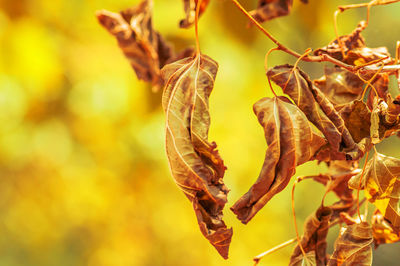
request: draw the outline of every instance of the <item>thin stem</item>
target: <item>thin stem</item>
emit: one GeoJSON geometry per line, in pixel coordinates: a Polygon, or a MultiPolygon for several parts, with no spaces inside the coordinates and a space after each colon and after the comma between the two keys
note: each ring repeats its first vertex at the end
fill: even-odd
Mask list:
{"type": "Polygon", "coordinates": [[[201,52],[200,51],[199,37],[198,30],[198,21],[200,9],[201,4],[202,0],[199,0],[196,5],[195,20],[195,32],[196,44],[197,54],[198,56],[201,52]]]}
{"type": "Polygon", "coordinates": [[[376,1],[371,1],[367,3],[354,4],[342,6],[339,6],[338,9],[339,10],[342,12],[346,10],[355,8],[368,7],[369,5],[373,6],[378,5],[385,5],[394,3],[399,2],[400,2],[400,0],[386,0],[388,1],[380,2],[379,2],[371,4],[371,2],[375,2],[376,1]]]}
{"type": "MultiPolygon", "coordinates": [[[[376,94],[377,97],[378,95],[377,91],[371,83],[382,70],[382,69],[384,65],[382,62],[380,69],[372,76],[372,78],[367,81],[367,84],[363,91],[361,99],[364,99],[365,94],[369,86],[371,86],[374,90],[374,91],[376,94]]],[[[359,78],[363,80],[365,83],[365,80],[359,76],[359,78]]]]}
{"type": "MultiPolygon", "coordinates": [[[[275,48],[272,48],[266,53],[264,66],[265,68],[266,73],[268,70],[268,58],[272,51],[279,50],[279,48],[277,47],[273,47],[275,48]]],[[[277,96],[277,95],[274,90],[271,83],[270,78],[268,75],[267,77],[270,89],[274,95],[276,98],[277,96]]]]}
{"type": "Polygon", "coordinates": [[[295,242],[296,242],[297,239],[296,238],[292,238],[264,252],[260,254],[253,258],[253,259],[255,262],[254,266],[255,265],[259,265],[258,264],[261,259],[262,258],[283,248],[295,242]]]}
{"type": "Polygon", "coordinates": [[[304,258],[306,258],[306,253],[302,246],[301,241],[299,234],[298,229],[296,218],[294,200],[294,193],[296,184],[302,181],[304,177],[298,177],[295,181],[292,188],[291,200],[291,204],[293,216],[293,218],[295,229],[297,243],[300,248],[304,258]]]}
{"type": "Polygon", "coordinates": [[[338,30],[337,21],[337,17],[340,12],[343,12],[339,10],[336,10],[334,13],[334,28],[336,39],[340,48],[342,55],[343,58],[345,58],[345,56],[344,47],[339,35],[338,30]]]}
{"type": "Polygon", "coordinates": [[[366,153],[366,157],[363,168],[361,173],[360,178],[358,185],[357,192],[357,213],[361,223],[361,221],[362,221],[360,213],[360,207],[359,198],[359,194],[361,186],[361,184],[366,167],[368,161],[369,151],[369,149],[366,153]]]}
{"type": "MultiPolygon", "coordinates": [[[[359,70],[363,73],[374,73],[377,71],[376,67],[362,67],[362,68],[354,66],[349,65],[326,54],[323,54],[319,56],[310,56],[302,57],[302,60],[308,62],[330,62],[347,70],[353,72],[359,70]]],[[[302,55],[298,53],[283,45],[258,22],[245,10],[237,0],[231,0],[242,13],[249,18],[249,20],[273,42],[276,44],[278,49],[298,58],[300,58],[302,55]]],[[[382,70],[382,72],[389,73],[394,73],[400,68],[400,64],[395,66],[385,66],[382,70]]],[[[379,3],[382,4],[387,4],[397,2],[399,2],[400,0],[395,0],[385,3],[379,3]]],[[[346,5],[342,10],[348,9],[346,5]]],[[[366,4],[361,6],[368,6],[366,4]]]]}

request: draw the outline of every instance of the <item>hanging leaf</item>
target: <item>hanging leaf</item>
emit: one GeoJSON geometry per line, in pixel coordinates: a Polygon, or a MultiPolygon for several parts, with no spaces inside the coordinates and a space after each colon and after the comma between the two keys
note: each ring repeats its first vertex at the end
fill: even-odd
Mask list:
{"type": "Polygon", "coordinates": [[[375,248],[382,244],[399,242],[400,240],[400,232],[399,230],[395,230],[389,222],[388,223],[378,209],[373,213],[372,220],[372,225],[375,248]]]}
{"type": "Polygon", "coordinates": [[[341,116],[345,122],[345,126],[349,131],[354,141],[358,143],[365,138],[370,138],[371,118],[371,113],[366,105],[362,100],[356,100],[348,104],[340,112],[341,116]]]}
{"type": "MultiPolygon", "coordinates": [[[[361,34],[361,32],[365,29],[366,25],[365,21],[361,21],[353,32],[347,35],[342,36],[338,37],[343,45],[345,55],[351,50],[359,48],[365,47],[365,41],[361,34]]],[[[315,50],[313,54],[318,55],[327,54],[340,61],[344,61],[343,55],[337,39],[336,38],[326,46],[315,50]]]]}
{"type": "Polygon", "coordinates": [[[285,16],[289,14],[292,7],[293,1],[294,0],[259,0],[258,2],[257,9],[254,10],[249,12],[253,17],[256,20],[261,23],[275,18],[278,17],[285,16]]]}
{"type": "Polygon", "coordinates": [[[366,21],[361,21],[353,32],[347,35],[339,36],[340,43],[342,44],[343,52],[336,38],[325,47],[315,50],[314,54],[319,56],[320,55],[325,54],[329,55],[334,58],[344,62],[351,65],[362,65],[369,62],[376,60],[388,58],[384,62],[390,62],[390,55],[386,47],[370,48],[366,47],[365,41],[361,34],[361,33],[366,27],[366,21]]]}
{"type": "Polygon", "coordinates": [[[314,154],[325,142],[321,137],[313,132],[311,126],[303,112],[284,97],[277,97],[273,98],[264,98],[255,103],[253,108],[259,122],[263,126],[265,133],[265,137],[268,145],[263,166],[256,183],[251,187],[249,191],[238,200],[231,209],[243,223],[249,222],[256,213],[275,195],[284,189],[287,185],[295,172],[295,167],[306,162],[312,158],[314,154]]]}
{"type": "MultiPolygon", "coordinates": [[[[375,153],[373,158],[368,161],[361,183],[361,188],[365,190],[365,194],[368,200],[377,207],[387,220],[389,220],[396,229],[400,227],[400,212],[399,208],[400,192],[400,159],[395,158],[383,155],[379,153],[375,153]]],[[[349,183],[349,187],[353,189],[358,189],[358,185],[362,174],[359,174],[350,179],[349,183]]]]}
{"type": "Polygon", "coordinates": [[[317,80],[314,80],[314,84],[318,87],[335,106],[335,110],[339,111],[338,106],[344,105],[353,101],[360,98],[363,88],[364,82],[356,75],[346,70],[339,67],[325,67],[324,72],[325,72],[323,77],[317,80]]]}
{"type": "MultiPolygon", "coordinates": [[[[179,26],[182,28],[187,28],[193,25],[195,21],[195,16],[197,5],[199,1],[200,0],[183,0],[184,5],[184,9],[186,16],[185,18],[180,21],[179,26]]],[[[200,4],[201,4],[199,12],[199,16],[205,11],[208,5],[210,0],[202,0],[200,4]]]]}
{"type": "MultiPolygon", "coordinates": [[[[326,265],[327,261],[326,256],[326,250],[327,244],[326,239],[328,232],[329,228],[329,224],[330,218],[332,214],[332,210],[328,207],[320,206],[316,212],[309,216],[306,220],[304,224],[304,231],[303,235],[300,240],[300,244],[307,255],[311,251],[315,251],[315,259],[316,265],[321,266],[326,265]]],[[[303,254],[298,243],[295,247],[291,257],[289,265],[292,266],[302,265],[299,258],[303,258],[303,254]]],[[[307,263],[303,264],[307,266],[307,263]]],[[[308,261],[307,257],[306,259],[308,261]]]]}
{"type": "Polygon", "coordinates": [[[372,233],[372,229],[370,223],[365,222],[355,224],[342,228],[341,233],[339,237],[335,242],[334,248],[334,252],[331,257],[328,263],[328,266],[335,266],[340,265],[344,266],[349,265],[363,265],[368,266],[372,265],[372,250],[371,245],[373,241],[372,233]]]}
{"type": "Polygon", "coordinates": [[[139,79],[147,82],[151,82],[156,87],[162,86],[162,80],[160,74],[160,70],[173,56],[173,52],[170,45],[164,40],[160,34],[153,29],[152,18],[152,9],[153,5],[152,0],[144,0],[138,5],[132,8],[125,10],[120,13],[114,13],[109,11],[103,10],[96,13],[99,22],[104,27],[116,38],[120,47],[127,58],[139,79]]]}
{"type": "Polygon", "coordinates": [[[312,84],[307,74],[297,68],[295,69],[289,65],[281,65],[268,70],[266,75],[279,86],[283,89],[283,92],[289,95],[294,102],[305,114],[310,122],[311,122],[324,134],[330,145],[330,149],[334,152],[339,153],[336,158],[329,158],[340,160],[348,159],[349,160],[357,160],[362,157],[364,152],[357,145],[354,141],[342,118],[337,112],[332,104],[318,88],[312,84]],[[340,157],[340,151],[345,151],[340,157]]]}
{"type": "Polygon", "coordinates": [[[222,219],[222,211],[227,201],[228,190],[223,182],[225,167],[223,161],[216,150],[216,144],[208,142],[208,132],[210,124],[210,118],[208,100],[213,88],[218,66],[216,62],[206,55],[198,55],[193,58],[186,58],[165,66],[161,71],[167,85],[164,90],[162,103],[166,116],[166,149],[171,171],[175,181],[191,202],[196,213],[199,225],[202,233],[226,260],[232,235],[232,229],[228,229],[222,219]]]}

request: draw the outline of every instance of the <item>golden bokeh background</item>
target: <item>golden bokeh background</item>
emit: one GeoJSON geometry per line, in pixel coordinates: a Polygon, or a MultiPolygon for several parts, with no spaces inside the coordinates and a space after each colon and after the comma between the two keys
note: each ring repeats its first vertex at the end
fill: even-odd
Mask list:
{"type": "MultiPolygon", "coordinates": [[[[213,0],[200,21],[200,40],[202,51],[220,63],[220,68],[210,102],[211,118],[210,140],[216,141],[227,166],[225,182],[231,190],[224,220],[234,231],[229,260],[224,261],[200,233],[190,203],[174,183],[169,171],[164,149],[164,115],[160,105],[161,93],[153,94],[149,85],[137,80],[133,71],[117,46],[115,39],[97,23],[94,13],[99,9],[118,11],[136,4],[140,0],[0,0],[0,266],[61,265],[118,266],[135,265],[251,265],[253,256],[295,236],[290,205],[290,187],[278,195],[246,226],[240,224],[228,209],[254,182],[262,164],[266,147],[263,131],[252,112],[252,104],[262,97],[270,96],[264,72],[264,56],[273,44],[254,27],[246,28],[247,20],[229,0],[213,0]]],[[[295,0],[291,15],[264,24],[281,42],[297,51],[323,46],[334,38],[332,15],[337,5],[363,2],[359,1],[311,1],[307,6],[295,0]]],[[[194,29],[178,29],[178,20],[184,16],[182,2],[177,0],[154,0],[154,27],[179,49],[194,44],[194,29]]],[[[371,24],[364,34],[370,47],[387,46],[394,55],[395,44],[400,38],[400,4],[372,8],[371,24]]],[[[318,206],[323,194],[323,187],[306,180],[296,188],[296,208],[299,225],[318,206]]],[[[375,253],[374,265],[393,265],[400,261],[399,244],[382,245],[375,253]]],[[[365,15],[365,9],[347,11],[339,16],[340,34],[348,34],[365,15]]],[[[260,265],[287,265],[293,246],[274,253],[262,261],[260,265]]],[[[400,157],[399,140],[394,137],[377,146],[379,151],[388,155],[400,157]]],[[[281,52],[274,52],[269,59],[269,66],[295,62],[294,58],[281,52]]],[[[312,162],[298,168],[296,175],[316,174],[327,169],[312,162]]],[[[321,75],[323,64],[300,63],[314,79],[321,75]]],[[[241,1],[248,10],[255,7],[257,1],[241,1]]],[[[338,231],[337,227],[330,234],[330,251],[338,231]]],[[[393,81],[391,91],[397,95],[398,91],[393,81]]]]}

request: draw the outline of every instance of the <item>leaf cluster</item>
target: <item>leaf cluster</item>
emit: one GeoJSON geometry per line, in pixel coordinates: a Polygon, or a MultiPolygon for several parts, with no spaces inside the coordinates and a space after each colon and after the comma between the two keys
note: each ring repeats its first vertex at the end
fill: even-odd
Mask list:
{"type": "MultiPolygon", "coordinates": [[[[310,50],[298,58],[302,60],[318,62],[325,61],[334,62],[333,66],[325,66],[323,77],[313,80],[296,65],[285,64],[267,68],[266,76],[283,90],[283,96],[267,97],[255,102],[253,110],[264,131],[268,146],[260,173],[256,181],[245,194],[234,203],[231,209],[240,221],[246,224],[277,194],[286,188],[295,174],[296,167],[312,160],[328,165],[328,172],[319,175],[298,178],[295,183],[305,179],[311,179],[323,185],[327,193],[333,192],[339,200],[330,206],[325,206],[323,198],[319,208],[306,219],[303,236],[297,238],[297,244],[290,259],[290,265],[372,265],[372,244],[396,243],[400,238],[400,159],[389,157],[376,152],[361,170],[358,162],[379,142],[398,133],[400,129],[400,95],[393,97],[389,92],[389,76],[394,74],[399,81],[398,55],[393,59],[386,47],[368,48],[362,34],[369,20],[360,22],[351,34],[338,36],[324,47],[315,50],[313,56],[309,56],[310,50]],[[335,243],[335,249],[331,257],[326,252],[326,238],[330,227],[339,223],[344,225],[335,243]],[[370,219],[359,211],[359,190],[365,190],[366,199],[377,208],[370,219]]],[[[200,231],[224,258],[228,258],[228,251],[233,232],[223,221],[223,210],[227,202],[228,189],[223,181],[226,168],[215,143],[208,140],[208,132],[210,125],[209,98],[213,89],[219,63],[200,52],[197,33],[197,19],[207,8],[209,0],[183,0],[186,17],[178,22],[181,28],[196,26],[197,52],[189,48],[178,54],[152,26],[152,0],[145,0],[137,6],[118,13],[99,11],[96,18],[116,39],[139,79],[152,83],[155,88],[164,87],[162,104],[166,117],[166,150],[172,175],[176,183],[193,205],[200,231]]],[[[290,13],[293,0],[260,0],[256,9],[247,13],[236,0],[231,0],[260,28],[260,23],[290,13]]],[[[278,46],[274,49],[296,54],[268,35],[278,46]]],[[[366,7],[378,4],[386,4],[397,1],[371,1],[366,7]]],[[[352,7],[339,7],[340,12],[352,7]]]]}

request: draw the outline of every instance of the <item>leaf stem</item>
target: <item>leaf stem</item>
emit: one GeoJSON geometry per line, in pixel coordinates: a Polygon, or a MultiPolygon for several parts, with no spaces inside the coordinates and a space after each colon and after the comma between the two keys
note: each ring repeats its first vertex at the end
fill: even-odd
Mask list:
{"type": "Polygon", "coordinates": [[[297,238],[292,238],[264,252],[254,257],[253,259],[255,263],[254,266],[258,264],[261,259],[262,258],[281,249],[295,242],[296,242],[297,238]]]}
{"type": "Polygon", "coordinates": [[[362,171],[360,177],[357,190],[357,213],[360,220],[361,221],[362,221],[360,213],[360,207],[359,198],[359,194],[361,186],[362,179],[365,171],[368,160],[369,153],[369,149],[366,153],[366,157],[362,171]]]}
{"type": "Polygon", "coordinates": [[[199,37],[198,30],[198,23],[200,8],[202,0],[198,0],[197,5],[196,3],[195,22],[195,30],[196,46],[197,54],[198,56],[201,52],[200,51],[199,37]]]}

